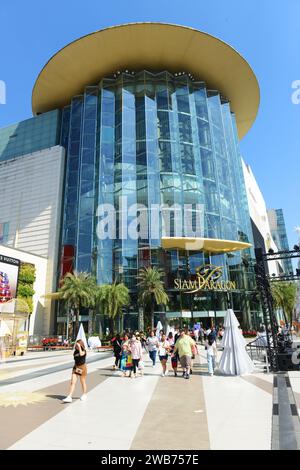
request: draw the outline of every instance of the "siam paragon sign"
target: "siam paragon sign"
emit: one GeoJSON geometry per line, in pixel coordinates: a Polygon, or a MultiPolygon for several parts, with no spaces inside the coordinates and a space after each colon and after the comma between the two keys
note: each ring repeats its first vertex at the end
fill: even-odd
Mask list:
{"type": "Polygon", "coordinates": [[[236,285],[235,281],[231,281],[225,280],[220,279],[223,273],[222,267],[209,264],[205,264],[196,269],[196,279],[192,280],[188,280],[176,278],[174,281],[174,285],[175,289],[188,291],[184,293],[196,293],[203,290],[210,291],[223,291],[234,290],[236,289],[236,285]]]}

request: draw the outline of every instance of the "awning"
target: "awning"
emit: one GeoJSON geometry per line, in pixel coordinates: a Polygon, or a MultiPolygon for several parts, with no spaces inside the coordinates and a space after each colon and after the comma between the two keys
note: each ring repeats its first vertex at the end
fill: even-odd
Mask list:
{"type": "Polygon", "coordinates": [[[223,253],[242,250],[249,248],[252,246],[250,243],[232,240],[214,239],[209,238],[191,237],[161,237],[161,244],[162,248],[167,249],[179,249],[189,251],[200,251],[210,253],[223,253]]]}
{"type": "Polygon", "coordinates": [[[40,296],[43,298],[55,300],[57,300],[61,298],[61,293],[59,292],[56,292],[52,293],[48,293],[43,296],[40,296]]]}

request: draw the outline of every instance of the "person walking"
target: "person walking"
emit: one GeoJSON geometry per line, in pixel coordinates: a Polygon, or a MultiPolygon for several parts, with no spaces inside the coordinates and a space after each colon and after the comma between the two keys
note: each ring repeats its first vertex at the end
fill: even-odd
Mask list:
{"type": "Polygon", "coordinates": [[[205,333],[204,330],[203,325],[204,324],[200,323],[200,327],[199,332],[200,341],[201,345],[203,345],[205,333]]]}
{"type": "Polygon", "coordinates": [[[146,352],[148,352],[146,348],[146,343],[147,339],[144,333],[145,332],[140,332],[139,335],[142,347],[146,352]]]}
{"type": "Polygon", "coordinates": [[[159,343],[159,348],[158,350],[159,354],[159,358],[162,366],[162,377],[168,375],[167,365],[168,355],[170,351],[170,345],[168,340],[167,339],[165,334],[163,332],[161,339],[159,343]]]}
{"type": "Polygon", "coordinates": [[[122,347],[122,341],[119,333],[111,341],[113,348],[114,355],[115,359],[115,363],[113,367],[114,370],[119,367],[121,359],[122,347]]]}
{"type": "MultiPolygon", "coordinates": [[[[215,325],[213,325],[210,333],[212,334],[216,342],[217,339],[218,333],[217,327],[216,329],[215,325]]],[[[208,335],[209,337],[209,334],[208,335]]]]}
{"type": "Polygon", "coordinates": [[[219,340],[222,341],[224,334],[224,329],[221,325],[218,332],[218,334],[219,340]]]}
{"type": "Polygon", "coordinates": [[[195,323],[194,328],[194,337],[197,344],[199,340],[199,330],[200,326],[199,323],[195,323]]]}
{"type": "Polygon", "coordinates": [[[194,340],[189,336],[187,330],[181,329],[180,332],[180,336],[175,345],[174,349],[174,353],[178,352],[180,360],[181,365],[183,370],[183,377],[188,380],[190,377],[191,357],[192,359],[194,349],[196,344],[194,340]]]}
{"type": "Polygon", "coordinates": [[[71,382],[69,391],[68,396],[63,399],[63,403],[72,403],[72,396],[77,382],[77,378],[79,376],[83,392],[83,393],[80,399],[81,401],[85,401],[87,398],[87,393],[86,378],[87,374],[86,359],[86,351],[85,346],[82,340],[78,340],[75,345],[74,355],[73,353],[75,363],[72,370],[71,382]]]}
{"type": "Polygon", "coordinates": [[[171,353],[171,363],[175,378],[176,377],[177,377],[178,360],[179,360],[178,352],[174,353],[175,343],[175,341],[171,347],[170,351],[171,353]]]}
{"type": "Polygon", "coordinates": [[[154,367],[156,363],[156,359],[157,351],[159,344],[158,338],[155,336],[155,332],[151,330],[150,335],[147,339],[146,343],[148,348],[149,356],[151,360],[153,365],[152,366],[154,367]]]}
{"type": "Polygon", "coordinates": [[[176,327],[175,329],[174,338],[174,342],[176,345],[176,343],[180,336],[180,332],[179,328],[176,327]]]}
{"type": "MultiPolygon", "coordinates": [[[[195,344],[192,347],[192,354],[191,359],[190,372],[191,376],[193,373],[193,368],[195,358],[197,353],[198,355],[197,343],[194,341],[195,344]]],[[[193,340],[191,332],[190,335],[190,336],[193,340]]]]}
{"type": "Polygon", "coordinates": [[[128,375],[127,372],[130,371],[131,373],[131,367],[129,367],[130,362],[131,360],[129,342],[129,337],[127,333],[126,334],[125,332],[123,341],[121,345],[121,355],[120,368],[122,372],[124,377],[128,375]]]}
{"type": "Polygon", "coordinates": [[[211,334],[213,333],[209,334],[205,343],[205,348],[207,352],[207,355],[208,371],[211,377],[214,375],[215,364],[216,366],[217,351],[216,340],[213,334],[211,334]]]}
{"type": "Polygon", "coordinates": [[[142,352],[142,347],[141,343],[137,338],[135,334],[133,334],[129,342],[129,346],[131,353],[133,368],[133,372],[131,375],[132,379],[133,377],[137,378],[137,373],[139,362],[142,358],[143,353],[142,352]]]}
{"type": "Polygon", "coordinates": [[[168,335],[167,339],[169,343],[170,347],[173,347],[175,343],[174,339],[173,334],[171,331],[168,335]]]}

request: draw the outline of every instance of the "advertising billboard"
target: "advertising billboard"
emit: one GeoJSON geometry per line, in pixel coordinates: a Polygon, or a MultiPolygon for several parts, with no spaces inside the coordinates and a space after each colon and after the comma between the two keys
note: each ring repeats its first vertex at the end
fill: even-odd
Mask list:
{"type": "Polygon", "coordinates": [[[2,304],[16,298],[17,294],[18,276],[19,274],[20,260],[2,255],[0,253],[0,304],[2,304]]]}

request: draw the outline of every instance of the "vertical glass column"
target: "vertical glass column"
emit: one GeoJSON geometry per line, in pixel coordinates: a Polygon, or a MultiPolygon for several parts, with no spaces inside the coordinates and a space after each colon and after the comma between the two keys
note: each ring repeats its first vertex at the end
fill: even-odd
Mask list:
{"type": "Polygon", "coordinates": [[[219,224],[220,220],[219,213],[220,204],[216,168],[216,164],[210,127],[208,105],[208,100],[205,85],[201,82],[193,83],[194,93],[193,92],[196,117],[196,122],[198,134],[198,140],[200,148],[201,167],[203,180],[203,186],[205,210],[205,237],[212,238],[219,238],[219,224]]]}
{"type": "Polygon", "coordinates": [[[191,214],[183,213],[183,236],[192,236],[195,229],[195,213],[196,205],[202,202],[200,157],[198,141],[198,137],[195,133],[195,122],[193,118],[193,100],[191,96],[192,91],[189,87],[189,82],[186,76],[176,81],[176,92],[179,144],[182,174],[182,200],[183,204],[192,205],[191,214]],[[192,224],[189,228],[186,224],[187,217],[191,215],[192,224]]]}
{"type": "Polygon", "coordinates": [[[203,214],[203,207],[197,209],[196,205],[204,205],[203,175],[202,170],[201,150],[199,136],[198,131],[196,105],[195,92],[194,86],[189,82],[189,95],[191,115],[191,123],[193,147],[195,176],[193,183],[189,190],[190,203],[194,205],[192,210],[193,216],[193,224],[195,223],[194,220],[197,215],[199,218],[199,226],[193,226],[193,232],[194,230],[197,237],[204,237],[205,226],[203,225],[204,221],[204,217],[200,217],[205,214],[203,214]]]}
{"type": "Polygon", "coordinates": [[[242,167],[241,156],[239,150],[239,146],[238,137],[235,120],[235,115],[231,113],[229,104],[222,104],[222,110],[224,127],[227,145],[227,150],[230,156],[229,160],[231,180],[231,185],[233,194],[235,211],[238,230],[239,240],[252,243],[252,232],[250,224],[249,211],[245,184],[242,167]]]}
{"type": "MultiPolygon", "coordinates": [[[[165,207],[177,204],[182,205],[181,178],[181,164],[179,155],[179,151],[177,143],[177,121],[175,112],[173,110],[173,102],[176,103],[176,96],[174,92],[173,82],[173,77],[167,72],[163,72],[157,75],[156,90],[157,122],[158,152],[158,161],[160,176],[160,201],[165,207]]],[[[174,235],[174,213],[170,212],[169,216],[171,225],[171,234],[163,233],[163,235],[174,235]]]]}
{"type": "MultiPolygon", "coordinates": [[[[225,216],[230,214],[226,213],[230,210],[230,194],[227,189],[228,189],[226,180],[222,181],[222,174],[221,169],[224,168],[224,174],[226,177],[226,171],[227,157],[223,131],[223,126],[220,106],[220,98],[218,92],[213,91],[209,91],[207,98],[211,140],[214,160],[214,183],[216,211],[214,215],[209,216],[210,225],[207,226],[211,231],[212,238],[225,238],[224,235],[225,230],[222,225],[225,216]],[[229,200],[226,199],[227,196],[229,200]]],[[[231,236],[227,236],[227,239],[231,239],[231,236]]]]}
{"type": "Polygon", "coordinates": [[[137,215],[131,211],[133,205],[137,203],[136,186],[136,119],[135,96],[135,78],[124,73],[122,77],[122,87],[118,86],[116,97],[116,149],[115,172],[115,206],[117,209],[117,235],[114,264],[115,272],[115,276],[123,280],[130,289],[136,289],[138,239],[131,235],[135,230],[133,225],[137,215]],[[126,203],[127,207],[123,207],[126,203]]]}
{"type": "Polygon", "coordinates": [[[80,271],[90,272],[94,271],[93,256],[94,213],[95,209],[95,170],[96,148],[97,113],[98,95],[98,87],[86,87],[84,97],[84,106],[82,126],[81,152],[80,165],[80,174],[78,202],[78,221],[76,269],[80,271]]]}
{"type": "Polygon", "coordinates": [[[60,141],[60,145],[64,147],[67,154],[68,146],[69,136],[70,118],[71,108],[70,106],[66,106],[63,110],[62,114],[61,129],[60,141]]]}
{"type": "MultiPolygon", "coordinates": [[[[99,142],[98,201],[98,208],[108,205],[114,208],[114,193],[115,139],[115,84],[113,80],[102,80],[101,87],[101,93],[99,103],[99,121],[100,125],[99,142]]],[[[97,238],[97,280],[99,284],[113,283],[113,258],[114,240],[109,237],[101,239],[97,238]]],[[[107,211],[103,216],[109,215],[107,211]]]]}
{"type": "Polygon", "coordinates": [[[78,191],[79,186],[80,158],[80,145],[82,130],[83,98],[81,95],[73,98],[71,103],[70,124],[67,158],[65,194],[65,198],[63,224],[63,245],[70,245],[76,248],[77,238],[78,201],[79,192],[78,191]]]}
{"type": "MultiPolygon", "coordinates": [[[[151,237],[151,229],[156,227],[151,226],[151,205],[156,205],[160,204],[160,185],[158,176],[159,174],[158,147],[157,108],[155,91],[156,87],[155,77],[151,74],[145,72],[145,120],[146,142],[147,175],[148,221],[148,228],[150,232],[149,237],[149,242],[151,249],[160,247],[160,238],[151,237]]],[[[160,233],[160,227],[157,227],[159,229],[156,231],[160,233]]]]}
{"type": "MultiPolygon", "coordinates": [[[[147,155],[147,143],[146,120],[145,91],[145,71],[136,74],[135,79],[136,84],[135,93],[136,126],[136,179],[137,203],[140,207],[139,215],[141,216],[144,221],[149,221],[148,214],[149,202],[148,193],[149,183],[148,178],[147,155]]],[[[151,264],[151,256],[149,240],[150,235],[149,234],[150,227],[148,222],[148,232],[141,234],[141,238],[138,239],[138,255],[137,268],[146,267],[151,264]]]]}

